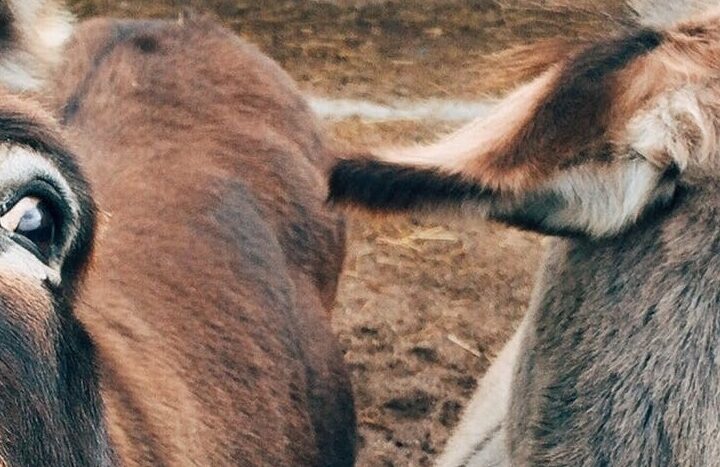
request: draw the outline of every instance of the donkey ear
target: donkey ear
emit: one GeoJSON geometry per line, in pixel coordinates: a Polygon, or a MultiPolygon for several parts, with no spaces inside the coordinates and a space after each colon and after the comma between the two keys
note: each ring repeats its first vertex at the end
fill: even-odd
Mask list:
{"type": "Polygon", "coordinates": [[[16,91],[37,90],[62,58],[62,51],[73,30],[73,17],[60,0],[0,0],[0,64],[0,82],[9,88],[16,91]]]}
{"type": "Polygon", "coordinates": [[[540,77],[509,95],[488,118],[480,118],[455,133],[431,146],[389,151],[374,158],[362,157],[338,162],[330,175],[330,199],[338,203],[359,205],[380,212],[421,211],[468,208],[484,216],[546,233],[602,235],[613,234],[635,221],[650,207],[667,202],[675,191],[671,171],[653,164],[630,149],[612,145],[608,134],[618,111],[622,81],[633,77],[621,75],[632,61],[661,45],[662,35],[652,30],[643,30],[631,36],[595,45],[552,67],[540,77]]]}
{"type": "Polygon", "coordinates": [[[677,170],[673,166],[663,171],[641,158],[630,158],[613,164],[591,163],[565,170],[537,187],[516,193],[509,193],[486,187],[461,174],[385,162],[371,158],[364,157],[339,161],[329,175],[329,202],[354,206],[382,213],[418,212],[431,214],[437,212],[480,216],[525,229],[551,235],[604,237],[617,234],[644,215],[670,203],[675,194],[677,170]]]}

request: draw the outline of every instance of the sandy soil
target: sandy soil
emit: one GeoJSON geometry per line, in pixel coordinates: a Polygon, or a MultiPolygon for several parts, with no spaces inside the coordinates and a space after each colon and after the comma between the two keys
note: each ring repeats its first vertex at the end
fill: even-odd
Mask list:
{"type": "MultiPolygon", "coordinates": [[[[351,219],[349,255],[333,322],[353,376],[361,435],[360,466],[428,466],[439,453],[481,376],[516,325],[529,299],[533,274],[539,263],[541,238],[483,222],[442,222],[403,218],[381,219],[355,215],[351,219]]],[[[186,5],[213,12],[237,32],[257,44],[286,67],[306,91],[323,95],[385,100],[438,97],[473,98],[508,87],[508,80],[489,79],[493,53],[510,46],[559,33],[572,38],[579,30],[597,28],[596,18],[581,15],[573,20],[526,6],[530,2],[505,2],[502,8],[494,0],[412,0],[389,3],[381,0],[337,0],[334,4],[296,0],[208,0],[204,1],[152,0],[69,0],[79,15],[172,16],[186,5]]],[[[451,125],[434,122],[367,122],[349,120],[328,125],[331,133],[341,141],[358,146],[422,142],[453,129],[451,125]]]]}
{"type": "Polygon", "coordinates": [[[562,36],[568,40],[593,30],[609,34],[605,13],[616,9],[621,0],[594,1],[585,0],[387,0],[67,0],[80,16],[107,15],[138,17],[172,17],[185,8],[214,15],[240,35],[257,44],[282,64],[306,89],[332,96],[371,98],[377,100],[389,98],[476,97],[480,94],[496,92],[507,87],[507,76],[494,74],[500,69],[491,55],[514,45],[530,43],[549,36],[562,36]],[[548,4],[563,3],[596,5],[600,13],[590,8],[588,13],[575,13],[570,21],[567,14],[547,8],[548,4]]]}
{"type": "MultiPolygon", "coordinates": [[[[410,218],[380,218],[354,213],[351,218],[349,252],[334,321],[334,327],[346,352],[346,360],[352,372],[362,438],[359,466],[427,466],[438,455],[476,387],[476,379],[482,375],[519,321],[529,299],[533,277],[540,260],[541,237],[489,223],[469,220],[453,222],[410,218]]],[[[430,139],[433,133],[449,131],[449,126],[400,123],[372,125],[349,121],[335,126],[332,130],[345,140],[368,142],[420,142],[430,139]]]]}

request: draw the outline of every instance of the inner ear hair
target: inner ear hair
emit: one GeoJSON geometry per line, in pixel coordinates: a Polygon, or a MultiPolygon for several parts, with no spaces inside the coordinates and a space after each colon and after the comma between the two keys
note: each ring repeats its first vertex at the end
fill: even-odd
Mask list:
{"type": "Polygon", "coordinates": [[[547,234],[566,236],[585,236],[600,238],[618,234],[648,215],[669,204],[673,199],[677,185],[677,169],[660,169],[640,157],[611,163],[591,162],[565,170],[538,189],[510,203],[500,202],[493,204],[490,217],[521,227],[547,234]]]}

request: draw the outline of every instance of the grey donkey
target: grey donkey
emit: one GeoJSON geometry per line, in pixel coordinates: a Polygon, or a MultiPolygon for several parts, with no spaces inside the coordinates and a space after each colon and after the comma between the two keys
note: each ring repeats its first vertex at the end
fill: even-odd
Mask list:
{"type": "Polygon", "coordinates": [[[626,27],[611,37],[574,45],[562,60],[549,63],[541,75],[508,95],[493,111],[433,145],[389,150],[339,160],[329,174],[330,201],[383,213],[446,213],[490,219],[553,236],[530,308],[517,332],[488,371],[439,463],[443,467],[471,466],[540,465],[547,466],[720,465],[720,205],[720,11],[711,9],[671,25],[654,15],[652,25],[626,27]]]}

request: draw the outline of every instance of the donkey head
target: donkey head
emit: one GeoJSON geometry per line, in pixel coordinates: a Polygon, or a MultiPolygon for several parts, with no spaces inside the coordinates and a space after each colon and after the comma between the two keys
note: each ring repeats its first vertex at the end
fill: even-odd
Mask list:
{"type": "Polygon", "coordinates": [[[720,12],[709,12],[694,20],[663,30],[641,27],[573,51],[565,60],[550,65],[544,73],[500,102],[491,117],[479,119],[432,146],[388,151],[378,157],[340,161],[330,175],[330,198],[336,202],[359,205],[382,211],[457,209],[550,234],[602,237],[617,234],[651,211],[670,204],[678,185],[697,184],[720,177],[719,130],[720,118],[720,12]]]}
{"type": "Polygon", "coordinates": [[[72,313],[72,305],[92,248],[95,212],[88,187],[70,154],[54,133],[52,123],[36,108],[0,91],[0,434],[0,463],[7,465],[106,465],[110,456],[103,424],[91,341],[72,313]]]}
{"type": "Polygon", "coordinates": [[[71,154],[58,136],[55,122],[35,105],[9,92],[36,90],[54,63],[59,61],[59,49],[70,33],[69,16],[52,0],[5,0],[0,2],[0,82],[4,87],[0,89],[0,465],[108,465],[112,458],[103,423],[100,398],[91,340],[72,313],[73,303],[92,251],[95,211],[89,188],[71,154]]]}

